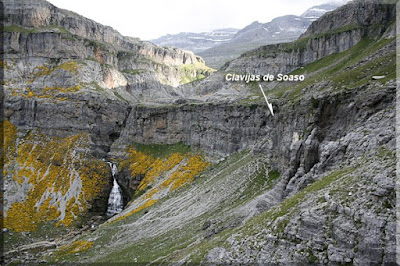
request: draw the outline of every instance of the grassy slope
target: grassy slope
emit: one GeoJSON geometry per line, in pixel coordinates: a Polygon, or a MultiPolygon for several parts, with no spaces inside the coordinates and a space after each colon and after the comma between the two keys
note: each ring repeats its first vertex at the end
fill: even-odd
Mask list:
{"type": "Polygon", "coordinates": [[[86,261],[111,262],[130,262],[173,261],[184,253],[192,251],[191,246],[210,242],[204,238],[205,232],[202,228],[205,222],[211,220],[217,223],[217,228],[222,228],[217,236],[226,234],[238,218],[235,211],[262,192],[272,188],[279,178],[279,172],[271,171],[267,177],[259,157],[252,155],[247,152],[241,152],[233,155],[227,160],[212,167],[204,173],[190,185],[177,190],[147,209],[134,214],[120,221],[102,225],[96,232],[83,238],[85,240],[94,241],[94,246],[81,256],[54,256],[49,260],[86,261]],[[182,221],[178,220],[170,224],[170,220],[176,215],[182,215],[191,217],[182,221]],[[197,209],[192,211],[193,206],[200,204],[195,197],[202,198],[206,203],[197,209]],[[244,174],[249,168],[254,169],[247,178],[243,178],[244,174]],[[137,231],[140,229],[144,235],[137,231]],[[260,167],[256,171],[256,165],[260,167]],[[99,252],[106,254],[101,256],[99,252]],[[123,244],[126,239],[128,243],[123,244]]]}
{"type": "MultiPolygon", "coordinates": [[[[203,236],[202,226],[206,220],[217,219],[228,210],[238,208],[253,198],[262,191],[270,188],[273,177],[268,178],[260,172],[254,174],[254,177],[243,183],[244,187],[234,187],[230,191],[231,200],[220,204],[216,208],[211,207],[205,212],[178,227],[168,228],[161,233],[148,237],[137,237],[131,229],[147,231],[152,225],[159,226],[151,217],[158,218],[151,213],[163,209],[169,202],[184,197],[190,191],[202,192],[218,188],[223,184],[234,185],[228,182],[232,177],[232,173],[251,165],[257,160],[254,156],[242,153],[233,155],[229,160],[219,164],[204,174],[192,184],[173,193],[166,198],[158,202],[148,210],[139,212],[121,221],[111,224],[106,224],[91,235],[85,236],[85,240],[94,241],[94,247],[81,256],[54,257],[50,259],[56,259],[76,261],[125,262],[130,261],[147,262],[178,261],[182,259],[194,261],[201,261],[209,250],[217,246],[227,246],[226,239],[235,233],[253,236],[264,226],[266,221],[274,223],[274,227],[266,228],[273,233],[279,234],[286,227],[291,216],[297,213],[299,204],[307,199],[312,195],[317,197],[327,190],[334,191],[343,191],[350,182],[359,182],[353,168],[346,168],[329,173],[303,190],[284,201],[269,211],[251,219],[242,227],[230,227],[222,223],[223,231],[206,240],[203,236]],[[125,244],[115,245],[119,237],[126,239],[121,235],[131,233],[133,240],[125,244]],[[144,220],[149,224],[136,223],[144,220]],[[218,182],[222,179],[229,183],[218,182]],[[285,218],[278,221],[279,216],[285,218]]],[[[282,84],[268,93],[281,98],[286,92],[291,100],[299,100],[303,89],[321,81],[331,81],[335,89],[350,89],[370,82],[373,75],[385,75],[386,77],[382,82],[394,78],[395,72],[394,52],[366,63],[361,63],[365,58],[390,43],[393,39],[376,41],[368,39],[364,40],[351,49],[347,51],[329,56],[293,72],[293,74],[308,74],[308,79],[304,82],[296,84],[282,84]],[[360,62],[360,67],[351,68],[360,62]]],[[[156,154],[165,152],[160,147],[155,146],[150,149],[156,154]]],[[[362,161],[359,165],[360,169],[366,162],[362,161]]],[[[227,219],[235,220],[228,215],[227,219]]]]}
{"type": "Polygon", "coordinates": [[[289,82],[280,84],[272,90],[268,91],[269,94],[279,98],[284,96],[291,100],[297,100],[301,98],[302,90],[306,88],[311,89],[313,85],[319,82],[331,82],[332,85],[323,89],[333,88],[336,90],[349,89],[369,83],[372,79],[372,76],[381,75],[385,75],[385,78],[378,81],[384,83],[391,79],[395,79],[395,53],[394,51],[382,57],[378,57],[364,64],[363,60],[389,44],[395,41],[395,38],[387,39],[382,39],[378,41],[366,38],[360,42],[349,50],[339,53],[333,54],[310,64],[303,68],[294,71],[290,74],[297,75],[305,75],[306,79],[302,82],[289,82]],[[358,64],[362,64],[357,67],[352,67],[358,64]]]}
{"type": "MultiPolygon", "coordinates": [[[[323,195],[324,191],[345,191],[350,183],[359,182],[359,174],[365,162],[360,160],[356,169],[352,168],[344,168],[328,173],[321,179],[313,183],[305,189],[287,199],[269,211],[251,219],[242,227],[227,228],[210,239],[203,239],[202,235],[197,232],[206,218],[209,219],[231,208],[235,201],[230,202],[229,206],[221,206],[216,210],[201,216],[177,230],[170,230],[159,236],[131,243],[127,247],[113,252],[108,257],[104,257],[99,261],[129,261],[133,258],[145,262],[153,261],[162,262],[178,261],[182,259],[195,262],[203,260],[208,251],[217,246],[228,247],[226,239],[234,234],[242,234],[248,236],[253,236],[262,229],[267,221],[271,224],[270,228],[265,228],[275,234],[282,233],[292,217],[299,211],[299,205],[308,200],[311,196],[315,198],[321,198],[320,204],[324,204],[323,195]]],[[[373,75],[385,75],[383,82],[394,78],[394,54],[390,53],[382,57],[378,57],[368,62],[363,62],[364,59],[390,43],[394,39],[383,39],[377,42],[369,39],[365,39],[348,51],[332,55],[313,63],[302,69],[297,70],[292,74],[305,74],[310,75],[309,79],[303,83],[288,87],[283,84],[275,90],[268,92],[278,95],[288,91],[291,99],[299,99],[302,89],[319,81],[328,80],[332,82],[335,89],[350,89],[370,82],[373,75]],[[358,63],[359,67],[352,67],[358,63]],[[346,67],[349,71],[343,71],[346,67]]],[[[222,171],[218,178],[226,178],[238,166],[238,161],[243,167],[247,164],[237,160],[233,157],[228,165],[221,165],[216,168],[222,171]]],[[[261,186],[257,183],[264,178],[254,178],[242,192],[265,189],[267,183],[261,181],[261,186]]],[[[201,187],[201,183],[210,178],[216,178],[205,174],[200,182],[192,185],[201,187]]],[[[178,192],[170,197],[179,197],[182,192],[178,192]]],[[[239,205],[246,201],[239,200],[239,205]]],[[[258,193],[254,193],[249,198],[253,197],[258,193]]],[[[208,183],[210,187],[214,183],[208,183]]],[[[137,218],[142,215],[138,213],[137,218]]]]}
{"type": "MultiPolygon", "coordinates": [[[[358,159],[351,167],[345,166],[338,168],[308,186],[294,195],[285,199],[285,200],[268,211],[252,218],[242,227],[232,231],[230,235],[236,234],[235,239],[246,239],[247,243],[251,249],[259,249],[258,243],[266,240],[264,235],[271,234],[279,238],[284,241],[292,242],[292,245],[296,245],[300,239],[285,239],[284,234],[285,229],[296,215],[298,218],[305,209],[317,209],[326,214],[326,210],[332,202],[336,202],[343,206],[351,206],[352,202],[357,202],[360,209],[367,209],[374,213],[386,215],[391,212],[385,208],[393,208],[394,201],[394,190],[392,195],[387,195],[387,199],[383,206],[381,201],[377,201],[370,195],[375,190],[375,186],[371,185],[373,175],[366,178],[365,173],[371,173],[374,168],[373,163],[379,162],[379,172],[386,168],[394,169],[395,165],[395,152],[389,150],[384,147],[381,147],[358,159]],[[325,195],[330,194],[330,202],[326,202],[325,195]],[[357,184],[356,189],[353,184],[357,184]]],[[[332,218],[328,214],[327,228],[325,228],[326,237],[329,238],[331,233],[332,218]]],[[[230,246],[227,242],[220,238],[218,245],[227,248],[229,251],[230,246]]]]}
{"type": "MultiPolygon", "coordinates": [[[[383,147],[363,157],[356,162],[354,166],[339,167],[335,170],[328,173],[320,179],[312,183],[302,190],[285,200],[268,211],[251,218],[242,226],[226,230],[211,239],[204,241],[199,241],[188,247],[176,256],[172,257],[172,261],[178,261],[182,260],[194,262],[204,262],[205,257],[212,248],[221,247],[229,251],[232,247],[230,243],[233,239],[243,243],[244,248],[248,247],[253,250],[258,250],[260,247],[258,243],[266,241],[265,236],[271,234],[279,238],[293,217],[304,211],[305,206],[313,205],[313,208],[324,210],[328,207],[330,203],[326,202],[324,194],[328,193],[334,201],[339,202],[342,206],[347,206],[351,201],[355,201],[359,199],[359,194],[366,193],[371,193],[375,188],[368,185],[370,181],[361,179],[360,175],[368,168],[370,168],[371,162],[381,161],[382,168],[389,167],[394,167],[395,159],[395,153],[383,147]],[[359,184],[359,191],[353,188],[353,184],[359,184]],[[348,196],[350,192],[354,193],[352,197],[348,196]],[[363,186],[370,187],[364,191],[363,186]],[[227,241],[229,237],[231,240],[227,241]]],[[[362,202],[363,207],[370,209],[377,213],[385,211],[380,202],[376,202],[373,198],[366,198],[369,200],[362,202]]],[[[282,238],[286,241],[293,241],[293,245],[296,245],[296,239],[292,240],[282,238]]],[[[389,201],[394,202],[393,197],[389,201]]],[[[313,259],[310,255],[308,259],[313,259]]],[[[239,262],[243,260],[238,258],[239,262]]]]}
{"type": "MultiPolygon", "coordinates": [[[[278,236],[283,232],[288,225],[290,220],[301,211],[306,203],[322,209],[329,205],[324,199],[324,195],[328,191],[332,198],[344,205],[350,200],[347,195],[351,190],[356,197],[358,192],[351,188],[351,184],[367,184],[368,180],[361,180],[360,175],[364,167],[370,165],[371,161],[381,161],[382,167],[393,167],[394,153],[383,148],[373,153],[373,156],[365,156],[357,161],[354,167],[344,167],[330,172],[317,181],[311,184],[301,191],[288,198],[270,210],[248,220],[245,224],[235,227],[225,227],[222,231],[209,238],[204,238],[204,232],[201,228],[206,220],[215,220],[224,215],[229,209],[242,206],[246,202],[264,190],[270,188],[269,181],[274,182],[275,173],[269,178],[255,178],[237,193],[235,190],[230,196],[241,200],[228,202],[193,219],[177,228],[166,230],[153,237],[147,237],[118,246],[113,246],[121,233],[130,234],[128,226],[143,218],[146,212],[140,212],[122,221],[108,225],[104,225],[92,235],[82,238],[90,241],[94,239],[94,247],[80,256],[55,257],[59,259],[65,259],[69,261],[93,261],[106,263],[113,262],[151,262],[155,263],[172,262],[183,260],[193,262],[201,262],[212,248],[221,247],[229,250],[231,247],[227,239],[233,236],[240,239],[252,239],[245,244],[256,250],[258,243],[266,234],[259,234],[264,230],[273,235],[278,236]],[[246,195],[244,199],[240,199],[242,195],[246,195]],[[106,254],[99,256],[99,252],[106,254]]],[[[226,162],[221,163],[206,173],[192,185],[174,193],[164,200],[150,208],[154,209],[162,209],[162,205],[169,200],[173,200],[184,196],[186,192],[196,186],[204,190],[210,190],[213,186],[218,185],[218,180],[230,178],[231,174],[240,168],[245,167],[255,160],[253,156],[243,154],[236,154],[226,162]]],[[[371,208],[380,208],[379,203],[367,201],[363,203],[371,208]]],[[[147,219],[148,223],[152,223],[152,219],[147,219]]],[[[140,230],[144,229],[139,226],[135,229],[140,230]]],[[[155,225],[155,230],[159,229],[155,225]]]]}
{"type": "MultiPolygon", "coordinates": [[[[383,84],[389,80],[395,79],[396,75],[395,71],[396,69],[395,52],[393,51],[383,56],[379,56],[365,63],[365,58],[372,55],[391,43],[395,42],[395,38],[375,40],[369,38],[365,38],[349,50],[339,53],[335,53],[296,70],[288,75],[305,75],[305,80],[301,82],[281,82],[272,88],[267,84],[262,85],[266,94],[272,98],[278,98],[295,102],[302,99],[304,95],[304,90],[310,93],[316,93],[330,90],[337,91],[350,89],[373,82],[379,82],[383,84]],[[372,76],[379,76],[384,74],[385,78],[377,81],[372,81],[372,76]],[[329,86],[324,85],[322,89],[317,91],[318,83],[329,83],[329,86]]],[[[265,103],[257,82],[251,82],[247,84],[249,93],[248,97],[240,102],[247,104],[260,103],[265,103]],[[254,96],[258,96],[254,99],[249,99],[254,96]]],[[[301,42],[296,44],[294,46],[301,46],[301,42]]]]}

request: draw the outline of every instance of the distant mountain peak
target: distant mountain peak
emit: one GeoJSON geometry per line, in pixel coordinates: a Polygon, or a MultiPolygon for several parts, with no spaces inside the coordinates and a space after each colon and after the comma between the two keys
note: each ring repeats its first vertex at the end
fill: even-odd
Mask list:
{"type": "Polygon", "coordinates": [[[286,15],[277,17],[266,23],[263,23],[256,20],[242,29],[224,28],[207,32],[195,33],[187,32],[175,34],[168,34],[157,39],[151,40],[155,44],[163,46],[170,46],[192,51],[197,54],[201,55],[206,61],[206,63],[215,68],[219,68],[223,63],[236,57],[242,53],[262,45],[283,42],[293,41],[306,31],[309,25],[324,14],[337,8],[339,4],[322,4],[310,8],[304,12],[301,16],[291,15],[286,15]]]}
{"type": "Polygon", "coordinates": [[[302,14],[301,17],[306,18],[315,19],[320,17],[327,12],[331,11],[335,9],[341,5],[333,3],[329,3],[327,4],[323,4],[311,7],[302,14]]]}
{"type": "Polygon", "coordinates": [[[230,28],[222,28],[214,30],[211,31],[198,33],[188,32],[183,32],[176,34],[168,34],[157,39],[151,40],[155,44],[163,46],[170,46],[192,51],[196,53],[200,52],[215,46],[222,43],[230,41],[233,36],[237,33],[238,29],[230,28]]]}

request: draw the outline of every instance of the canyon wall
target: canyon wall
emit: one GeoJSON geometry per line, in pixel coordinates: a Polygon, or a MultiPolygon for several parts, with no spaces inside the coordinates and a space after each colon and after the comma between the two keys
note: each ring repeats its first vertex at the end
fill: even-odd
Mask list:
{"type": "Polygon", "coordinates": [[[266,70],[271,74],[275,75],[279,73],[287,74],[299,68],[332,54],[342,52],[347,50],[359,43],[364,37],[375,38],[383,35],[395,37],[395,10],[392,5],[367,2],[363,3],[351,3],[340,8],[333,12],[329,12],[311,24],[307,31],[299,37],[299,39],[291,43],[286,43],[263,46],[243,54],[238,59],[228,63],[223,68],[224,70],[234,72],[266,75],[266,70]]]}

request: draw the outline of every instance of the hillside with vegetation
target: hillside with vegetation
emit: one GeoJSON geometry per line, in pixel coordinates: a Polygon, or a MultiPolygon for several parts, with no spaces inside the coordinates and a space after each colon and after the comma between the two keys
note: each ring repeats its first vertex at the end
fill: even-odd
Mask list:
{"type": "Polygon", "coordinates": [[[396,262],[396,57],[395,5],[376,1],[354,1],[314,21],[303,35],[294,42],[262,46],[245,53],[216,72],[205,65],[201,57],[178,49],[164,48],[121,35],[113,29],[66,10],[58,9],[44,0],[24,1],[6,0],[5,4],[4,59],[1,63],[4,70],[4,118],[1,124],[4,135],[3,159],[4,163],[4,256],[6,264],[138,263],[268,264],[388,265],[396,262]],[[299,82],[230,82],[225,80],[226,73],[245,74],[275,74],[304,75],[306,80],[299,82]],[[122,211],[111,217],[106,215],[114,180],[119,185],[124,207],[122,211]],[[273,107],[273,116],[259,88],[260,83],[273,107]]]}

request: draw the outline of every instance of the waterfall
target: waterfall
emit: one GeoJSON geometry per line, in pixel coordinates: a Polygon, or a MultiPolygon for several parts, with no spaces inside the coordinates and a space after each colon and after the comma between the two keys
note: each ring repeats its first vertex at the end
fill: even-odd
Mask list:
{"type": "Polygon", "coordinates": [[[113,186],[109,196],[108,203],[108,207],[106,215],[109,217],[121,212],[123,208],[122,190],[121,189],[116,180],[117,168],[116,164],[109,162],[108,162],[110,166],[113,179],[113,186]]]}

